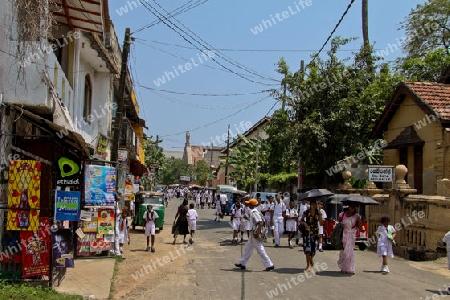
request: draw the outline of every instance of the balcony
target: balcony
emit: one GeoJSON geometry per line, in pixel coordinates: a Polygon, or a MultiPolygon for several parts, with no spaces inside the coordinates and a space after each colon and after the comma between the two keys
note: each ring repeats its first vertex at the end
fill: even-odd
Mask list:
{"type": "Polygon", "coordinates": [[[134,160],[138,159],[137,158],[137,144],[136,139],[137,141],[136,135],[133,128],[131,124],[127,118],[123,118],[120,138],[119,145],[119,149],[123,149],[128,151],[128,157],[134,160]]]}

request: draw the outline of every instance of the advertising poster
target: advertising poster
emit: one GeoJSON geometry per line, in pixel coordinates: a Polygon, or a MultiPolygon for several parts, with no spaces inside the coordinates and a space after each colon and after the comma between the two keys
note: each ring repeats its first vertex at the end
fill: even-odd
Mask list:
{"type": "Polygon", "coordinates": [[[84,237],[82,238],[78,237],[77,248],[77,255],[80,256],[88,256],[92,255],[92,254],[90,250],[91,240],[95,240],[97,235],[97,233],[85,233],[84,237]]]}
{"type": "Polygon", "coordinates": [[[57,174],[57,190],[61,190],[80,191],[81,189],[81,169],[80,165],[81,165],[79,158],[72,156],[63,156],[58,159],[58,163],[59,171],[57,174]]]}
{"type": "Polygon", "coordinates": [[[38,231],[21,231],[20,233],[21,243],[23,248],[22,255],[22,278],[28,278],[38,276],[49,275],[51,240],[49,228],[50,228],[50,219],[46,217],[39,219],[38,231]]]}
{"type": "Polygon", "coordinates": [[[112,167],[91,165],[87,165],[85,172],[85,206],[113,206],[115,202],[114,195],[116,184],[116,170],[112,167]]]}
{"type": "Polygon", "coordinates": [[[53,256],[54,267],[61,267],[74,268],[74,252],[73,237],[72,233],[70,229],[59,229],[54,233],[52,234],[53,256]]]}
{"type": "Polygon", "coordinates": [[[99,136],[97,142],[96,150],[94,154],[94,156],[100,159],[105,159],[107,155],[106,151],[107,149],[108,142],[108,138],[106,136],[100,135],[99,136]]]}
{"type": "Polygon", "coordinates": [[[83,221],[82,225],[82,229],[84,233],[97,233],[98,231],[98,212],[96,211],[86,211],[82,214],[84,214],[86,220],[83,221]]]}
{"type": "Polygon", "coordinates": [[[95,252],[104,251],[112,249],[111,247],[112,243],[110,242],[105,241],[103,238],[95,238],[90,240],[90,252],[95,252]]]}
{"type": "Polygon", "coordinates": [[[108,209],[102,209],[98,211],[98,234],[114,234],[114,210],[108,209]]]}
{"type": "Polygon", "coordinates": [[[8,203],[7,226],[7,230],[16,230],[37,231],[39,222],[40,193],[41,175],[41,164],[39,161],[29,160],[15,160],[17,161],[12,161],[9,169],[8,192],[8,203]]]}
{"type": "Polygon", "coordinates": [[[72,191],[56,191],[55,195],[56,201],[56,214],[55,216],[56,220],[67,221],[78,221],[80,212],[80,202],[81,196],[80,192],[72,191]]]}

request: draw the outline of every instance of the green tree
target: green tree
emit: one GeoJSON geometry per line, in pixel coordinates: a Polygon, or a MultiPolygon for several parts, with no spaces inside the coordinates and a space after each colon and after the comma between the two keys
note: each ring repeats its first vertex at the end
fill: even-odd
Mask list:
{"type": "Polygon", "coordinates": [[[199,185],[206,185],[206,181],[209,179],[211,171],[210,172],[210,167],[207,162],[206,162],[203,160],[199,160],[196,165],[195,167],[195,171],[196,177],[195,183],[199,185]]]}
{"type": "Polygon", "coordinates": [[[162,142],[157,135],[156,140],[153,140],[153,135],[143,140],[143,147],[145,155],[145,165],[149,168],[151,164],[155,164],[159,166],[157,173],[152,177],[152,181],[153,187],[146,187],[149,188],[154,188],[155,184],[161,182],[162,178],[162,173],[166,166],[166,162],[165,164],[166,159],[163,153],[163,149],[158,145],[162,142]]]}
{"type": "Polygon", "coordinates": [[[325,171],[338,161],[371,145],[370,133],[382,110],[385,102],[390,96],[399,80],[398,76],[392,76],[386,66],[372,66],[372,56],[367,54],[367,48],[363,47],[361,52],[356,54],[352,63],[348,64],[349,58],[339,59],[336,54],[339,48],[352,40],[335,37],[331,43],[331,49],[326,60],[318,58],[304,70],[300,70],[286,79],[288,85],[291,123],[295,124],[296,133],[298,142],[294,151],[301,155],[305,174],[321,174],[322,183],[326,185],[329,177],[325,171]],[[368,57],[371,61],[367,62],[368,57]]]}
{"type": "Polygon", "coordinates": [[[180,182],[180,176],[192,176],[194,173],[193,166],[186,163],[188,162],[181,159],[172,157],[167,160],[166,167],[162,170],[161,175],[161,182],[165,184],[175,184],[180,182]]]}
{"type": "Polygon", "coordinates": [[[445,49],[438,49],[427,53],[422,57],[414,57],[399,59],[397,68],[398,72],[404,76],[410,81],[423,81],[436,82],[440,80],[443,72],[450,64],[450,57],[445,49]]]}

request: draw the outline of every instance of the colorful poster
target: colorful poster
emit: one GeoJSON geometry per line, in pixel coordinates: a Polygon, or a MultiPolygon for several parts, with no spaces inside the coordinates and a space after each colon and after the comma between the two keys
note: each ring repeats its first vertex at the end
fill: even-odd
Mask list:
{"type": "Polygon", "coordinates": [[[78,221],[80,212],[80,200],[81,196],[80,192],[72,191],[56,191],[55,195],[56,201],[56,214],[55,216],[56,220],[67,221],[78,221]]]}
{"type": "Polygon", "coordinates": [[[57,190],[61,190],[80,191],[81,189],[81,173],[80,162],[79,158],[70,155],[69,157],[65,156],[59,158],[58,161],[59,172],[58,172],[56,177],[57,179],[57,190]]]}
{"type": "Polygon", "coordinates": [[[114,210],[108,209],[100,209],[98,212],[98,234],[114,234],[114,210]]]}
{"type": "Polygon", "coordinates": [[[53,257],[54,267],[59,267],[74,268],[74,250],[72,230],[68,229],[59,229],[54,233],[52,235],[53,253],[53,257]]]}
{"type": "Polygon", "coordinates": [[[116,185],[116,170],[112,167],[91,165],[87,165],[85,171],[85,206],[113,206],[115,202],[114,196],[116,185]]]}
{"type": "Polygon", "coordinates": [[[88,256],[92,254],[90,251],[90,248],[91,240],[95,240],[97,235],[97,233],[85,233],[85,236],[82,238],[78,237],[77,248],[77,255],[80,256],[88,256]]]}
{"type": "Polygon", "coordinates": [[[86,219],[87,220],[83,221],[82,228],[83,232],[86,233],[97,233],[98,229],[98,212],[96,211],[89,211],[82,214],[84,214],[86,218],[86,219]],[[86,215],[89,214],[89,216],[86,215]]]}
{"type": "Polygon", "coordinates": [[[103,238],[94,238],[96,239],[91,239],[90,244],[90,252],[96,252],[110,250],[113,243],[105,241],[103,238]]]}
{"type": "Polygon", "coordinates": [[[50,219],[47,217],[39,218],[39,225],[37,231],[21,231],[20,233],[21,243],[23,247],[22,250],[22,277],[27,278],[46,275],[49,275],[50,261],[51,238],[50,237],[50,219]]]}
{"type": "Polygon", "coordinates": [[[9,170],[8,191],[8,205],[7,226],[7,230],[16,230],[37,231],[39,222],[40,192],[41,168],[41,164],[39,161],[29,160],[16,160],[11,162],[9,170]]]}
{"type": "Polygon", "coordinates": [[[100,135],[99,136],[97,141],[97,145],[96,150],[94,154],[94,156],[100,159],[106,159],[107,154],[106,151],[108,143],[108,139],[106,136],[100,135]]]}

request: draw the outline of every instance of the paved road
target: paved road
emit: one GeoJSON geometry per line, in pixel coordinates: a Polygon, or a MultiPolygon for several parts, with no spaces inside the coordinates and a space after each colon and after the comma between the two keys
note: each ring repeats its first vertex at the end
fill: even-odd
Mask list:
{"type": "MultiPolygon", "coordinates": [[[[225,217],[225,222],[218,223],[213,221],[213,209],[199,209],[199,218],[197,224],[197,233],[193,250],[185,253],[188,263],[178,271],[173,279],[162,283],[151,295],[151,299],[302,299],[352,299],[356,297],[360,299],[442,299],[439,290],[445,290],[450,284],[450,271],[446,270],[446,260],[435,262],[410,262],[396,257],[390,261],[391,274],[383,275],[379,273],[381,262],[372,251],[363,251],[355,250],[357,273],[353,276],[339,274],[337,265],[338,251],[327,250],[322,253],[318,252],[315,261],[321,272],[313,273],[305,273],[305,257],[300,247],[288,248],[286,238],[282,238],[282,247],[274,248],[272,243],[265,243],[266,251],[274,263],[276,269],[271,272],[263,272],[264,267],[255,251],[247,265],[247,270],[243,271],[234,267],[244,249],[245,244],[231,245],[232,230],[228,222],[230,217],[225,217]]],[[[169,229],[180,199],[173,199],[168,209],[165,228],[169,229]]],[[[164,234],[169,234],[166,229],[164,234]]]]}

